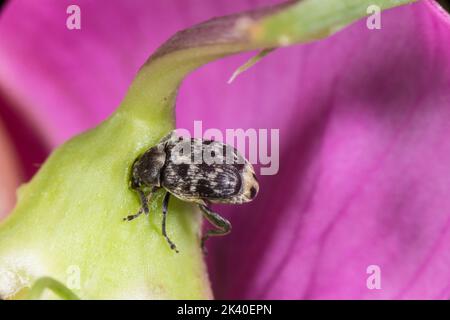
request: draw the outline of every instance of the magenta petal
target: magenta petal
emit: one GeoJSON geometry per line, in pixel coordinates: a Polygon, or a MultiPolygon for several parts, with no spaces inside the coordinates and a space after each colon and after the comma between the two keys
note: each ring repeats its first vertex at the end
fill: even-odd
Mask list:
{"type": "Polygon", "coordinates": [[[67,0],[43,0],[38,2],[33,0],[11,0],[6,6],[0,20],[0,89],[19,107],[22,112],[40,131],[48,145],[55,146],[76,134],[97,124],[108,116],[119,105],[129,85],[140,67],[154,50],[177,31],[214,16],[250,9],[254,6],[277,2],[273,0],[247,1],[236,3],[228,1],[198,1],[194,0],[182,1],[93,1],[85,0],[75,1],[81,10],[81,30],[70,30],[66,27],[67,7],[75,2],[67,0]]]}
{"type": "MultiPolygon", "coordinates": [[[[244,97],[239,103],[228,101],[226,111],[219,112],[235,115],[236,119],[221,120],[220,115],[210,114],[210,123],[231,126],[279,127],[281,144],[280,173],[276,176],[262,176],[260,197],[246,208],[228,208],[227,212],[235,227],[229,238],[212,243],[210,263],[216,296],[220,298],[310,298],[376,298],[449,298],[450,290],[450,89],[450,20],[429,1],[392,10],[382,15],[382,30],[368,31],[363,20],[328,40],[278,51],[240,79],[229,89],[230,95],[244,97]],[[371,290],[366,287],[367,269],[371,264],[381,267],[381,290],[371,290]],[[246,115],[248,107],[258,109],[258,117],[250,120],[246,115]]],[[[199,106],[195,111],[199,118],[203,112],[199,106]]]]}
{"type": "MultiPolygon", "coordinates": [[[[260,195],[254,203],[238,207],[219,207],[232,221],[234,229],[230,236],[210,241],[211,277],[217,298],[448,298],[450,289],[449,221],[450,217],[450,143],[447,138],[450,132],[450,19],[429,1],[422,2],[382,13],[382,30],[370,31],[362,21],[326,40],[308,45],[277,50],[230,85],[225,82],[245,57],[240,56],[213,63],[193,74],[181,88],[177,112],[179,127],[192,128],[193,120],[202,120],[204,128],[280,128],[281,142],[280,171],[278,175],[261,177],[260,195]],[[369,290],[366,286],[368,265],[378,265],[381,269],[381,290],[369,290]]],[[[116,1],[107,5],[100,1],[78,1],[82,10],[82,31],[68,31],[65,26],[65,10],[71,1],[30,1],[11,1],[0,18],[0,86],[17,104],[52,146],[104,119],[119,103],[136,71],[154,49],[177,30],[208,18],[273,2],[269,1],[116,1]]]]}

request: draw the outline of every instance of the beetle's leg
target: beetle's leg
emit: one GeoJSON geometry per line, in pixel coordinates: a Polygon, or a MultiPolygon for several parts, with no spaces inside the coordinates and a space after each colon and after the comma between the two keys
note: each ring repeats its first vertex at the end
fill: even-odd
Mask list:
{"type": "Polygon", "coordinates": [[[149,213],[148,202],[151,195],[151,192],[147,198],[144,193],[144,192],[140,190],[135,190],[137,191],[140,198],[141,203],[141,207],[137,213],[133,215],[130,215],[122,219],[125,221],[130,221],[135,219],[141,215],[143,213],[147,214],[149,213]]]}
{"type": "Polygon", "coordinates": [[[169,201],[170,197],[170,193],[168,192],[166,192],[163,202],[162,207],[163,218],[162,221],[162,233],[165,238],[170,246],[171,249],[176,251],[177,253],[179,252],[176,247],[176,246],[170,239],[167,235],[166,230],[166,220],[168,208],[169,201]]]}
{"type": "Polygon", "coordinates": [[[204,253],[208,253],[205,247],[205,242],[209,237],[214,236],[220,236],[225,235],[231,232],[231,223],[227,220],[219,215],[218,213],[214,212],[209,208],[205,205],[200,204],[199,207],[203,212],[205,217],[213,226],[218,229],[214,229],[208,230],[201,240],[201,247],[204,253]]]}

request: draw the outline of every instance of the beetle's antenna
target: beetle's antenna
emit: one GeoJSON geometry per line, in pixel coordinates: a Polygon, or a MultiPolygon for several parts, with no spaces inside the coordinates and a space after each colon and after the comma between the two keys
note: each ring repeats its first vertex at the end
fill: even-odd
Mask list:
{"type": "Polygon", "coordinates": [[[149,214],[149,210],[148,205],[149,199],[150,199],[153,192],[151,192],[146,198],[145,193],[138,189],[135,191],[138,192],[141,202],[141,207],[137,213],[133,215],[130,215],[122,219],[125,221],[130,221],[135,219],[141,215],[142,213],[149,214]]]}

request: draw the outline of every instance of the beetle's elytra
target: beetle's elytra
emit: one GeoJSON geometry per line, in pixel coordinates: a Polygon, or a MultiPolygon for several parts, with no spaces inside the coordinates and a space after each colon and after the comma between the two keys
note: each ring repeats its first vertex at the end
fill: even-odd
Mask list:
{"type": "Polygon", "coordinates": [[[173,250],[178,251],[175,245],[166,234],[166,219],[170,195],[185,201],[197,203],[202,211],[205,217],[215,228],[207,231],[200,241],[203,251],[205,242],[210,236],[218,236],[228,234],[231,230],[231,223],[209,208],[210,203],[239,204],[252,201],[256,196],[259,190],[258,182],[252,166],[236,149],[223,143],[210,140],[192,139],[180,137],[173,131],[154,146],[149,149],[135,160],[131,170],[130,184],[132,189],[138,193],[142,206],[136,214],[128,216],[123,220],[131,221],[143,213],[148,214],[149,210],[148,202],[152,194],[160,188],[164,188],[166,192],[163,203],[162,233],[173,250]]]}

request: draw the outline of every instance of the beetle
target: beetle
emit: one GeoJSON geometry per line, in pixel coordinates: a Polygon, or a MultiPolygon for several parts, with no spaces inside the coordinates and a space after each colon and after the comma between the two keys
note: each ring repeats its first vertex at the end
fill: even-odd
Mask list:
{"type": "Polygon", "coordinates": [[[149,201],[153,193],[162,188],[166,191],[162,205],[162,233],[171,249],[178,252],[177,247],[168,236],[166,230],[166,221],[170,196],[172,195],[181,200],[198,204],[204,216],[215,228],[209,230],[201,237],[201,248],[206,253],[205,242],[209,237],[227,235],[231,230],[231,223],[210,208],[210,204],[218,203],[223,204],[240,204],[252,201],[257,196],[259,189],[259,184],[252,165],[234,148],[229,145],[213,140],[207,140],[178,136],[175,130],[166,136],[156,145],[150,148],[137,158],[132,165],[130,177],[130,188],[139,195],[141,207],[137,213],[126,217],[122,220],[131,221],[143,214],[149,215],[149,201]]]}

